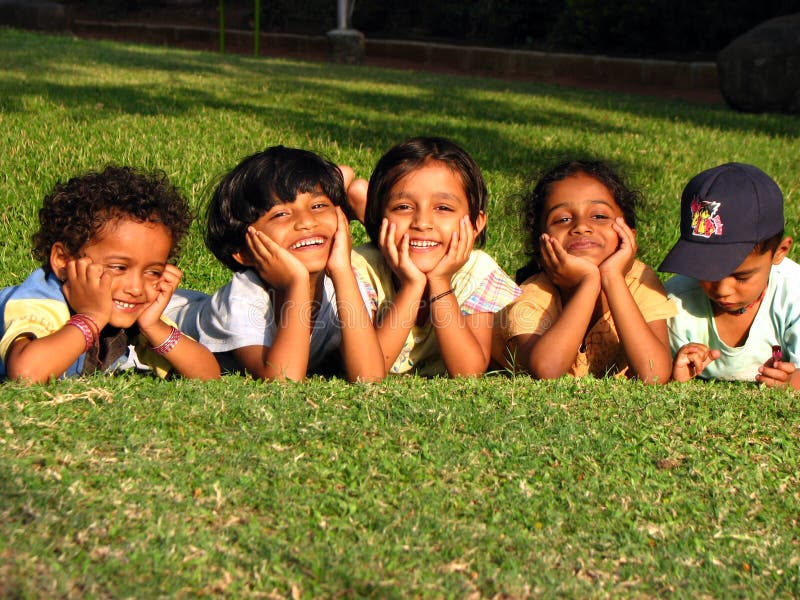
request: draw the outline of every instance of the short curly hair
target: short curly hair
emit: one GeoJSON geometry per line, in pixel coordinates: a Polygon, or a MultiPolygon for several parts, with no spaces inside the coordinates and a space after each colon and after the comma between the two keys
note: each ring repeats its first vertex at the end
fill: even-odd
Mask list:
{"type": "Polygon", "coordinates": [[[33,254],[46,270],[50,272],[50,255],[52,246],[60,241],[71,256],[78,256],[82,248],[94,239],[110,223],[124,218],[143,223],[159,223],[164,225],[171,233],[172,243],[169,259],[178,255],[181,241],[188,230],[193,218],[188,204],[175,186],[170,183],[165,173],[159,170],[147,171],[127,166],[110,165],[101,171],[92,171],[70,179],[65,183],[59,182],[45,198],[39,213],[40,228],[33,236],[33,254]]]}

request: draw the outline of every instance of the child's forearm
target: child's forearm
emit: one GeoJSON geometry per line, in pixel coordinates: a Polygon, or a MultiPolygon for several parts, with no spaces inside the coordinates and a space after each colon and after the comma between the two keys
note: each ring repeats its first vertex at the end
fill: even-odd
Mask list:
{"type": "Polygon", "coordinates": [[[473,316],[468,320],[462,313],[456,297],[449,283],[431,282],[429,291],[430,295],[430,320],[436,332],[436,338],[443,361],[450,377],[479,375],[485,372],[489,364],[491,348],[491,315],[487,313],[473,316]]]}
{"type": "Polygon", "coordinates": [[[386,375],[386,369],[376,331],[361,295],[353,272],[349,269],[345,272],[331,274],[336,294],[338,316],[341,326],[342,341],[341,352],[346,375],[349,381],[378,381],[386,375]]]}
{"type": "Polygon", "coordinates": [[[60,377],[78,358],[86,349],[86,339],[83,333],[76,327],[72,325],[66,325],[59,330],[45,337],[32,339],[20,338],[14,342],[8,350],[5,363],[7,375],[10,379],[17,379],[33,383],[44,383],[54,377],[60,377]]]}
{"type": "Polygon", "coordinates": [[[298,381],[304,379],[307,372],[310,353],[310,345],[312,310],[312,298],[307,280],[289,288],[283,301],[275,304],[277,327],[275,339],[270,347],[259,346],[237,350],[234,354],[243,367],[255,378],[267,380],[282,380],[286,379],[298,381]]]}
{"type": "Polygon", "coordinates": [[[610,274],[603,277],[603,287],[615,325],[629,365],[637,377],[646,383],[666,383],[670,379],[673,364],[667,334],[666,324],[663,320],[652,325],[646,322],[627,285],[622,274],[610,274]],[[659,331],[658,336],[653,330],[659,331]]]}
{"type": "Polygon", "coordinates": [[[220,378],[220,367],[215,357],[208,349],[183,334],[175,347],[169,352],[164,355],[178,374],[184,377],[205,380],[216,379],[220,378]]]}
{"type": "Polygon", "coordinates": [[[531,336],[527,344],[517,347],[517,363],[522,365],[534,376],[543,379],[553,379],[564,375],[574,363],[591,321],[592,316],[600,291],[599,275],[592,274],[585,277],[581,280],[571,296],[564,301],[563,310],[553,325],[539,337],[531,336]]]}
{"type": "Polygon", "coordinates": [[[375,327],[386,371],[390,370],[400,353],[416,320],[422,295],[424,291],[424,286],[416,286],[408,285],[400,288],[394,300],[376,323],[375,327]]]}

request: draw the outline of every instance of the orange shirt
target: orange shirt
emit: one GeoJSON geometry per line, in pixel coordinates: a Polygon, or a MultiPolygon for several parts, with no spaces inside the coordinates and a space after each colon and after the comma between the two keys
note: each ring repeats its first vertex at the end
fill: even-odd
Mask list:
{"type": "MultiPolygon", "coordinates": [[[[495,326],[503,345],[512,338],[524,334],[543,334],[557,321],[563,309],[558,290],[546,274],[542,272],[531,277],[521,284],[522,293],[518,299],[496,316],[495,326]]],[[[627,376],[628,363],[611,314],[608,310],[587,331],[582,345],[568,373],[579,378],[588,374],[600,377],[608,375],[627,376]]],[[[629,289],[646,322],[670,318],[677,313],[673,303],[667,299],[663,286],[653,270],[637,259],[625,278],[629,289]]]]}

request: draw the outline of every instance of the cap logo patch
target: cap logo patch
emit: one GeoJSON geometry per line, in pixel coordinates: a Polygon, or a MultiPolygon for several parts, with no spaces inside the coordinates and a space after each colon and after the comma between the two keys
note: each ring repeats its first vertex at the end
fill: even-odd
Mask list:
{"type": "Polygon", "coordinates": [[[720,204],[719,202],[705,201],[694,198],[691,203],[690,207],[692,220],[692,235],[709,238],[713,235],[722,235],[723,231],[723,225],[721,217],[717,214],[720,204]]]}

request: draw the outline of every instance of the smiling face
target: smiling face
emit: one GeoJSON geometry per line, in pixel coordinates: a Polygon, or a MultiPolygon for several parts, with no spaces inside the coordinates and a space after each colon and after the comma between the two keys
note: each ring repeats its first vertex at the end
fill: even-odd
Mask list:
{"type": "Polygon", "coordinates": [[[115,327],[126,328],[132,326],[145,308],[156,296],[156,286],[164,271],[172,248],[172,237],[167,227],[159,223],[135,221],[123,218],[111,222],[81,249],[79,256],[69,257],[57,243],[51,258],[51,266],[55,274],[64,280],[67,260],[88,257],[93,263],[102,265],[104,272],[112,275],[111,293],[113,302],[113,308],[109,324],[115,327]]]}
{"type": "Polygon", "coordinates": [[[282,247],[288,250],[305,265],[311,274],[324,272],[338,225],[336,206],[321,190],[315,192],[298,194],[294,202],[277,203],[251,225],[255,228],[264,233],[282,247]]]}
{"type": "MultiPolygon", "coordinates": [[[[432,162],[407,174],[392,187],[382,215],[396,227],[395,242],[399,247],[405,234],[409,235],[409,255],[414,265],[424,273],[431,271],[447,252],[453,232],[458,232],[461,218],[469,215],[469,204],[462,181],[457,173],[442,163],[432,162]]],[[[485,225],[485,213],[480,213],[474,226],[476,233],[482,231],[485,225]]]]}
{"type": "Polygon", "coordinates": [[[577,173],[553,184],[542,209],[541,219],[543,232],[558,240],[569,254],[585,258],[598,265],[617,250],[619,238],[612,225],[617,217],[623,217],[623,213],[608,188],[596,179],[581,173],[577,173]]]}

